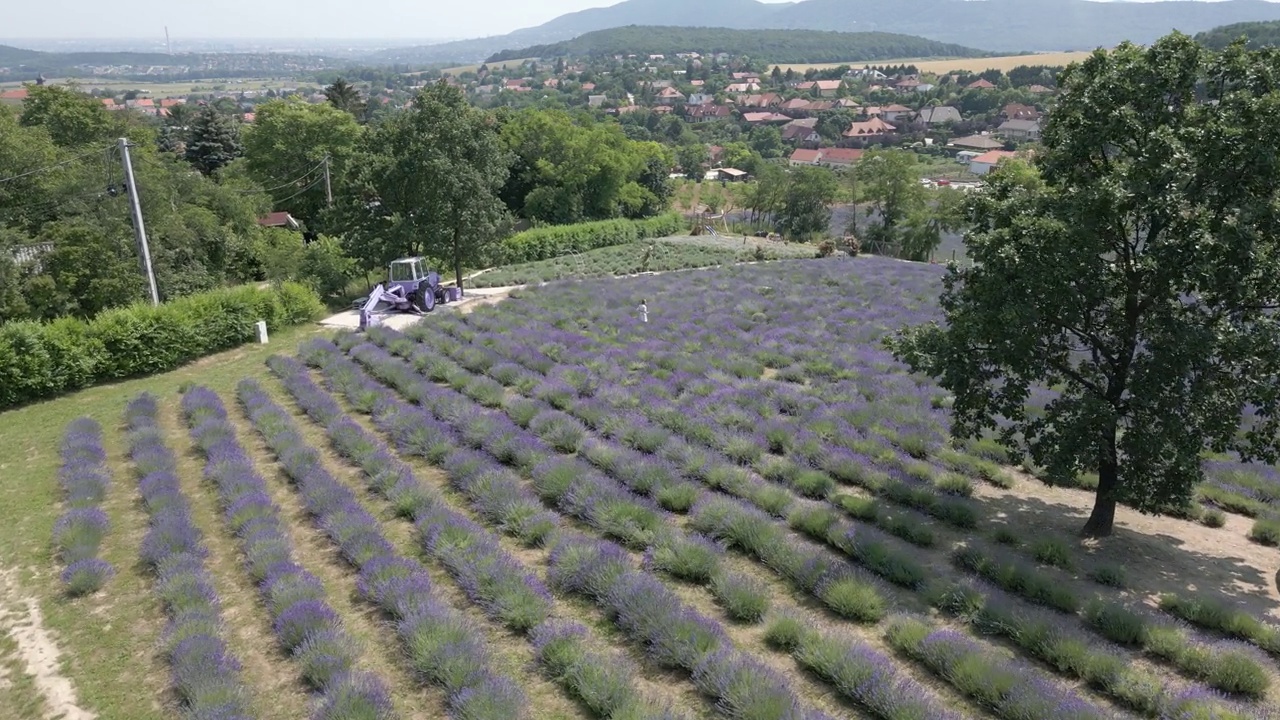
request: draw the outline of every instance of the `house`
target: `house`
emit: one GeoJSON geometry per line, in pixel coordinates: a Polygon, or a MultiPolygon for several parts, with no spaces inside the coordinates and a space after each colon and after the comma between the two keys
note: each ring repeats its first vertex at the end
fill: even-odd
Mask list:
{"type": "Polygon", "coordinates": [[[867,121],[851,123],[850,128],[844,131],[843,136],[847,138],[875,138],[892,133],[897,129],[893,126],[878,117],[874,117],[867,121]]]}
{"type": "Polygon", "coordinates": [[[984,79],[981,78],[972,82],[966,86],[966,89],[973,90],[984,90],[995,89],[995,85],[984,79]]]}
{"type": "Polygon", "coordinates": [[[960,113],[956,108],[949,106],[931,106],[923,109],[917,114],[916,119],[928,126],[940,125],[947,123],[962,122],[962,117],[960,113]]]}
{"type": "Polygon", "coordinates": [[[782,128],[782,139],[786,141],[806,143],[817,143],[821,141],[821,136],[816,130],[817,118],[805,118],[791,121],[782,128]]]}
{"type": "Polygon", "coordinates": [[[263,217],[258,219],[259,226],[268,227],[281,227],[297,231],[300,227],[299,223],[292,217],[290,213],[281,211],[283,212],[273,212],[263,217]]]}
{"type": "Polygon", "coordinates": [[[828,148],[821,150],[821,155],[817,164],[835,169],[846,168],[856,164],[862,157],[865,151],[861,149],[847,148],[828,148]]]}
{"type": "Polygon", "coordinates": [[[726,92],[737,94],[753,93],[760,91],[760,85],[756,83],[734,83],[726,86],[726,92]]]}
{"type": "Polygon", "coordinates": [[[811,104],[809,100],[802,98],[795,98],[781,103],[780,110],[787,111],[807,111],[810,107],[811,104]]]}
{"type": "Polygon", "coordinates": [[[880,118],[887,122],[893,122],[911,115],[915,112],[909,108],[899,104],[892,104],[881,108],[880,118]]]}
{"type": "Polygon", "coordinates": [[[969,172],[978,175],[985,175],[998,165],[1004,159],[1015,157],[1016,153],[1008,151],[998,150],[993,150],[972,158],[969,162],[969,172]]]}
{"type": "Polygon", "coordinates": [[[834,97],[843,83],[843,80],[814,80],[816,81],[802,82],[796,85],[797,89],[802,91],[811,92],[816,89],[819,95],[825,97],[834,97]]]}
{"type": "Polygon", "coordinates": [[[22,102],[28,97],[29,91],[25,88],[16,89],[0,92],[0,101],[17,102],[22,102]]]}
{"type": "Polygon", "coordinates": [[[1040,139],[1041,128],[1038,120],[1007,120],[999,126],[996,132],[1008,139],[1020,141],[1036,141],[1040,139]]]}
{"type": "Polygon", "coordinates": [[[607,100],[607,95],[588,95],[588,103],[589,107],[596,108],[602,107],[607,100]]]}
{"type": "Polygon", "coordinates": [[[1010,103],[1002,108],[1000,115],[1003,120],[1039,120],[1042,114],[1035,107],[1018,103],[1010,103]]]}
{"type": "Polygon", "coordinates": [[[749,176],[747,172],[742,170],[731,168],[720,168],[718,171],[718,179],[730,182],[741,182],[747,180],[749,176]]]}
{"type": "Polygon", "coordinates": [[[706,93],[691,93],[687,99],[686,104],[694,106],[698,106],[708,104],[714,102],[714,95],[706,93]]]}
{"type": "Polygon", "coordinates": [[[1000,149],[1004,147],[1003,143],[994,139],[987,135],[974,135],[952,140],[948,143],[948,146],[962,149],[984,151],[1000,149]]]}
{"type": "Polygon", "coordinates": [[[862,109],[862,114],[868,118],[880,118],[883,114],[883,109],[878,106],[868,106],[862,109]]]}
{"type": "Polygon", "coordinates": [[[915,92],[920,93],[926,93],[934,90],[936,87],[934,84],[921,82],[920,84],[915,87],[915,92]]]}
{"type": "Polygon", "coordinates": [[[582,83],[581,90],[585,92],[591,92],[596,89],[596,85],[590,82],[582,83]]]}
{"type": "Polygon", "coordinates": [[[246,124],[252,124],[256,119],[256,114],[252,112],[247,112],[242,115],[242,122],[246,124]]]}
{"type": "Polygon", "coordinates": [[[837,107],[837,101],[831,100],[814,100],[809,102],[805,112],[810,113],[816,113],[831,110],[837,107]]]}
{"type": "Polygon", "coordinates": [[[860,149],[840,148],[824,148],[820,149],[798,149],[792,153],[788,161],[790,166],[823,166],[837,169],[852,166],[862,157],[864,151],[860,149]]]}
{"type": "Polygon", "coordinates": [[[921,85],[921,81],[917,78],[913,77],[908,77],[897,81],[893,85],[894,89],[901,93],[915,92],[917,88],[921,85]]]}
{"type": "Polygon", "coordinates": [[[760,83],[760,78],[758,74],[753,72],[734,72],[731,76],[734,81],[760,83]]]}
{"type": "Polygon", "coordinates": [[[680,104],[685,104],[687,97],[674,88],[668,87],[661,90],[655,97],[655,102],[660,105],[668,106],[680,104]]]}
{"type": "Polygon", "coordinates": [[[688,121],[698,123],[710,122],[731,117],[734,111],[734,107],[727,105],[704,104],[696,106],[686,106],[685,116],[688,121]]]}
{"type": "Polygon", "coordinates": [[[821,158],[822,150],[818,149],[805,149],[801,148],[794,151],[789,158],[789,165],[794,166],[816,166],[821,158]]]}
{"type": "Polygon", "coordinates": [[[737,98],[737,105],[741,108],[776,108],[782,104],[782,97],[776,93],[767,93],[763,94],[754,94],[742,95],[737,98]]]}
{"type": "Polygon", "coordinates": [[[705,85],[705,81],[701,79],[694,79],[689,82],[690,85],[694,87],[702,87],[705,85]]]}
{"type": "Polygon", "coordinates": [[[877,79],[884,79],[887,77],[883,72],[869,68],[864,68],[860,69],[851,69],[846,73],[846,77],[854,78],[877,79]]]}
{"type": "Polygon", "coordinates": [[[1028,92],[1035,94],[1052,94],[1053,90],[1045,86],[1037,84],[1033,84],[1027,88],[1028,92]]]}
{"type": "Polygon", "coordinates": [[[513,90],[525,87],[527,81],[523,79],[507,79],[504,83],[504,89],[513,90]]]}
{"type": "Polygon", "coordinates": [[[763,124],[786,123],[792,121],[792,117],[773,112],[747,112],[743,114],[743,120],[749,124],[756,125],[763,124]]]}

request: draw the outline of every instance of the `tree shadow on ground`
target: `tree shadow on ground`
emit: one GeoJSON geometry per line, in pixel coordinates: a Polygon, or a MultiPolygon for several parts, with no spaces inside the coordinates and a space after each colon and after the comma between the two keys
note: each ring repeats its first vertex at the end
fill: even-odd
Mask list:
{"type": "Polygon", "coordinates": [[[1224,528],[1212,529],[1174,518],[1141,515],[1126,508],[1118,508],[1115,528],[1111,537],[1085,541],[1077,537],[1087,518],[1092,494],[1048,488],[1033,480],[1023,480],[1019,492],[988,492],[975,500],[985,511],[987,531],[1005,525],[1029,541],[1046,534],[1073,540],[1081,576],[1098,567],[1109,564],[1123,568],[1130,595],[1152,604],[1159,593],[1174,593],[1216,600],[1274,623],[1280,623],[1280,597],[1275,590],[1274,573],[1280,562],[1275,551],[1249,542],[1240,527],[1248,522],[1238,517],[1224,528]],[[1222,552],[1205,552],[1211,548],[1222,552]]]}

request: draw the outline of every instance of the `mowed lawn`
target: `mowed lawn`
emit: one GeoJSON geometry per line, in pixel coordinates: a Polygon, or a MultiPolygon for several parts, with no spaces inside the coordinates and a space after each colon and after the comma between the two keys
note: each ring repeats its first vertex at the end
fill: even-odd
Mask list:
{"type": "Polygon", "coordinates": [[[144,390],[159,398],[159,423],[209,553],[206,561],[253,718],[312,718],[322,695],[306,683],[301,663],[282,650],[271,610],[251,580],[241,539],[228,528],[216,483],[183,420],[182,395],[225,408],[225,427],[242,449],[284,527],[284,538],[349,637],[356,668],[385,685],[396,718],[748,718],[1048,718],[1069,706],[1072,720],[1204,717],[1251,720],[1280,705],[1280,637],[1266,634],[1280,612],[1271,580],[1280,552],[1247,540],[1248,520],[1229,514],[1221,528],[1119,510],[1116,536],[1084,544],[1073,536],[1089,509],[1089,492],[1042,486],[990,441],[950,442],[944,392],[895,363],[880,341],[897,327],[936,319],[940,267],[877,258],[789,260],[628,278],[578,279],[517,291],[498,304],[439,311],[403,333],[383,328],[359,336],[300,329],[151,378],[135,380],[0,414],[0,717],[33,720],[78,707],[104,720],[179,717],[162,640],[167,619],[151,571],[138,558],[147,524],[121,421],[126,402],[144,390]],[[50,536],[59,511],[58,442],[68,423],[86,414],[101,423],[114,483],[104,505],[112,523],[101,554],[118,572],[97,594],[76,601],[62,598],[50,536]],[[61,663],[31,675],[22,649],[23,599],[34,599],[61,663]],[[1212,625],[1227,614],[1197,613],[1187,599],[1222,604],[1238,613],[1233,624],[1212,625]],[[371,596],[360,589],[391,578],[413,591],[371,596]]]}
{"type": "Polygon", "coordinates": [[[818,63],[782,64],[777,66],[784,72],[791,69],[800,74],[809,69],[822,70],[834,69],[843,65],[858,67],[865,65],[883,66],[914,65],[923,73],[938,74],[963,71],[978,73],[992,68],[1006,73],[1016,67],[1025,65],[1063,66],[1086,59],[1092,53],[1081,51],[1070,52],[1048,53],[980,58],[930,59],[908,59],[876,61],[872,62],[858,61],[842,63],[818,63]]]}

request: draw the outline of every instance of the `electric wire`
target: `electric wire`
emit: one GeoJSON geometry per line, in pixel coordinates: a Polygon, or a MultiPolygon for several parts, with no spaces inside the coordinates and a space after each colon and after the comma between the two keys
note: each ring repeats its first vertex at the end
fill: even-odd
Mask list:
{"type": "Polygon", "coordinates": [[[0,184],[2,184],[47,171],[76,162],[84,158],[98,153],[109,152],[113,146],[106,147],[90,151],[50,165],[44,166],[22,173],[4,178],[0,178],[0,184]]]}
{"type": "Polygon", "coordinates": [[[314,188],[323,181],[323,177],[315,179],[308,185],[291,195],[276,202],[277,206],[291,200],[314,188]]]}
{"type": "Polygon", "coordinates": [[[269,193],[295,186],[299,182],[305,179],[313,173],[320,169],[325,165],[325,161],[320,162],[296,178],[276,187],[259,189],[243,190],[235,191],[241,194],[246,194],[269,193]]]}

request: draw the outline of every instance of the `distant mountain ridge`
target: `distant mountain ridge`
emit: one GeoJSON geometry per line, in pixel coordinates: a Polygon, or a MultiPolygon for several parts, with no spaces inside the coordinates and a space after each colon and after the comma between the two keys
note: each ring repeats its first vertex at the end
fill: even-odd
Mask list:
{"type": "Polygon", "coordinates": [[[1211,48],[1219,50],[1223,48],[1242,37],[1247,38],[1247,46],[1251,48],[1269,47],[1280,47],[1280,20],[1269,22],[1256,22],[1238,23],[1216,28],[1196,35],[1196,40],[1211,48]]]}
{"type": "Polygon", "coordinates": [[[781,63],[869,62],[906,58],[981,57],[989,53],[960,45],[940,42],[907,35],[874,32],[848,33],[802,30],[750,30],[723,28],[657,26],[632,26],[588,32],[568,41],[503,52],[489,58],[486,62],[498,62],[528,57],[568,57],[659,54],[669,56],[692,49],[707,53],[726,52],[781,63]]]}
{"type": "Polygon", "coordinates": [[[815,0],[773,5],[752,0],[626,0],[616,5],[565,14],[539,26],[500,36],[426,46],[393,49],[366,56],[368,62],[426,63],[459,61],[477,62],[501,52],[565,41],[589,32],[631,25],[813,30],[898,33],[995,52],[1089,50],[1102,46],[1113,46],[1125,40],[1147,44],[1175,29],[1193,34],[1226,24],[1280,19],[1280,4],[1258,0],[1131,2],[1097,2],[1089,0],[898,0],[892,4],[877,0],[815,0]]]}

